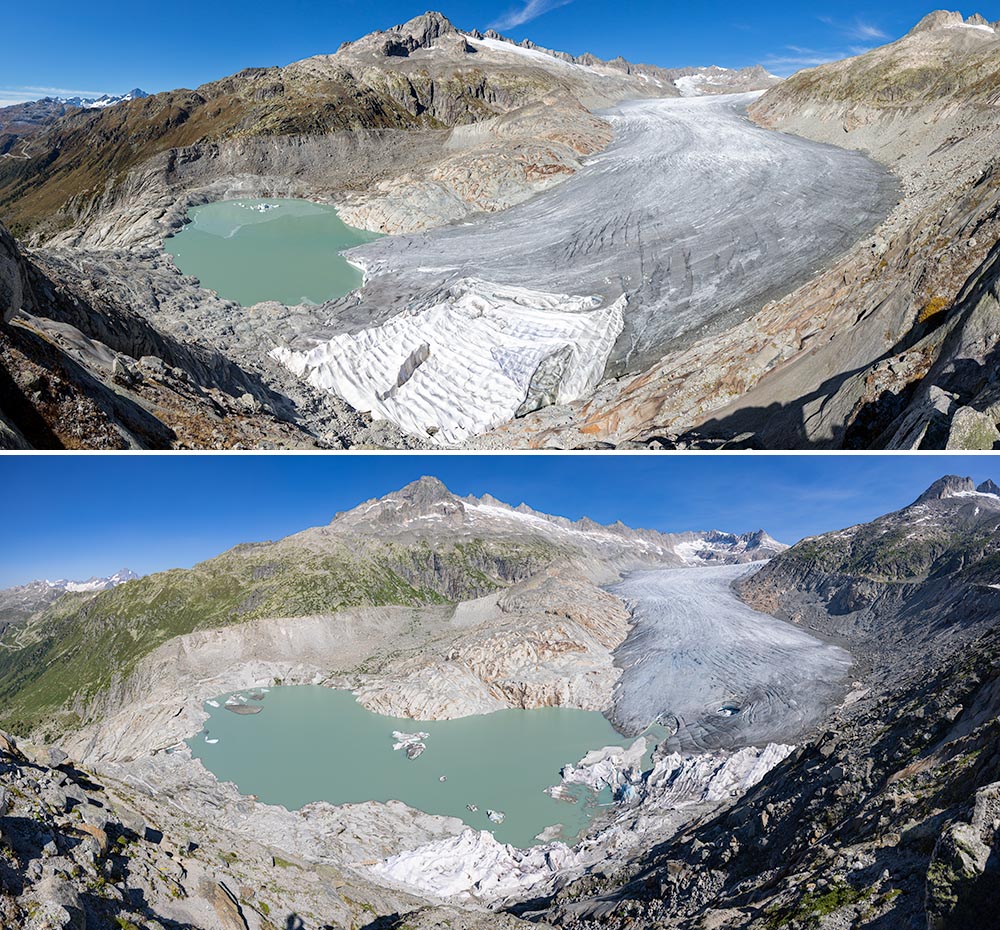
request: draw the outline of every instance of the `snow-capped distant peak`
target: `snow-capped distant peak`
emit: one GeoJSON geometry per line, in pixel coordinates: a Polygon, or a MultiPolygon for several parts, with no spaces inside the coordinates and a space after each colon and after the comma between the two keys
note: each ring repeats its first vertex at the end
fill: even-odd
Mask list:
{"type": "Polygon", "coordinates": [[[87,592],[94,592],[108,590],[121,584],[139,578],[138,574],[127,568],[123,568],[111,576],[103,578],[93,577],[85,581],[76,581],[61,579],[53,581],[45,580],[44,584],[50,588],[74,593],[87,592]]]}
{"type": "Polygon", "coordinates": [[[675,554],[688,564],[695,565],[711,561],[755,561],[768,559],[789,548],[786,544],[777,541],[763,530],[738,535],[716,530],[712,530],[703,537],[679,542],[674,547],[675,554]]]}
{"type": "Polygon", "coordinates": [[[111,95],[105,94],[98,97],[84,97],[80,96],[66,97],[58,97],[48,98],[65,105],[86,109],[103,109],[121,103],[148,97],[151,95],[139,88],[134,88],[125,94],[117,95],[111,95]]]}

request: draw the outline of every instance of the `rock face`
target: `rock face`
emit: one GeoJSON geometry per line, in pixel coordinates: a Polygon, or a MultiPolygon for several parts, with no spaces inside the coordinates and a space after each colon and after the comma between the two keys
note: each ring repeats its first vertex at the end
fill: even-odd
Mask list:
{"type": "Polygon", "coordinates": [[[27,282],[27,274],[17,244],[6,229],[0,224],[0,311],[3,323],[8,323],[14,315],[22,309],[29,310],[33,308],[30,287],[27,282]]]}
{"type": "MultiPolygon", "coordinates": [[[[105,771],[98,780],[68,760],[56,766],[44,761],[44,751],[28,747],[21,753],[10,738],[0,733],[0,838],[4,851],[5,882],[0,890],[0,921],[11,930],[48,930],[52,928],[185,926],[199,930],[226,928],[265,930],[286,924],[313,930],[334,921],[343,927],[367,919],[363,915],[419,907],[418,898],[381,888],[341,864],[362,850],[338,848],[336,866],[323,859],[329,849],[321,839],[303,843],[316,857],[309,861],[286,848],[305,838],[295,836],[297,815],[260,806],[202,785],[197,803],[183,808],[159,799],[133,771],[121,781],[105,771]],[[217,817],[210,814],[211,805],[218,804],[217,817]],[[228,804],[236,816],[225,814],[228,804]],[[245,826],[256,820],[253,831],[245,826]]],[[[396,804],[383,812],[371,811],[370,826],[394,817],[413,843],[446,836],[449,825],[396,804]]],[[[317,809],[313,823],[339,833],[337,819],[317,809]]],[[[178,797],[187,802],[184,786],[177,784],[178,797]]],[[[356,823],[363,823],[367,814],[359,809],[356,823]]],[[[372,846],[366,853],[385,854],[372,846]]]]}

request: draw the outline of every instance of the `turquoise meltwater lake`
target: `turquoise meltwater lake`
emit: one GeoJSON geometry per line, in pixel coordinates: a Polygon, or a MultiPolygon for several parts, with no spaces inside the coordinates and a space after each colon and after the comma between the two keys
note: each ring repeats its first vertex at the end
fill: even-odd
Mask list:
{"type": "MultiPolygon", "coordinates": [[[[187,742],[192,752],[219,780],[235,782],[241,792],[293,810],[315,800],[342,803],[397,800],[428,813],[459,817],[472,828],[492,831],[498,841],[524,848],[538,843],[537,834],[555,825],[563,825],[557,839],[572,841],[602,807],[612,802],[608,789],[598,794],[583,786],[574,786],[574,801],[552,799],[543,789],[559,784],[562,765],[578,762],[590,749],[629,744],[599,713],[560,708],[504,711],[444,721],[417,721],[377,715],[360,706],[350,692],[315,686],[281,686],[262,694],[260,714],[236,714],[223,706],[229,695],[218,698],[219,707],[204,705],[210,716],[202,732],[187,742]],[[394,750],[394,732],[427,734],[424,752],[411,760],[404,749],[394,750]],[[505,813],[503,824],[492,823],[487,816],[488,809],[505,813]]],[[[249,707],[257,706],[256,692],[239,694],[249,707]]]]}
{"type": "Polygon", "coordinates": [[[363,284],[363,274],[338,253],[377,238],[379,234],[356,229],[343,223],[333,207],[297,199],[248,199],[216,202],[192,208],[188,214],[190,221],[181,231],[166,240],[163,246],[183,273],[197,277],[203,286],[246,307],[268,299],[288,305],[315,304],[346,295],[363,284]]]}

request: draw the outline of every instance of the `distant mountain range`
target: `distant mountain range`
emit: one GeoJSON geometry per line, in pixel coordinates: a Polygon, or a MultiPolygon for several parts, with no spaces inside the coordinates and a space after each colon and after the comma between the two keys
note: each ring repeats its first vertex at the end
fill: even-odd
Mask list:
{"type": "Polygon", "coordinates": [[[109,590],[128,581],[139,579],[139,575],[130,569],[124,568],[107,577],[92,577],[84,581],[76,581],[64,579],[52,580],[36,580],[23,585],[0,590],[0,633],[10,623],[25,619],[35,612],[53,603],[67,593],[95,593],[109,590]]]}
{"type": "Polygon", "coordinates": [[[80,96],[64,97],[51,97],[42,99],[50,100],[70,106],[86,109],[100,109],[124,102],[148,97],[151,95],[139,88],[134,88],[124,94],[116,95],[105,94],[98,97],[84,97],[80,96]]]}
{"type": "MultiPolygon", "coordinates": [[[[102,95],[98,97],[88,97],[76,96],[68,97],[50,96],[5,107],[0,107],[0,134],[8,137],[7,148],[14,139],[23,137],[40,131],[64,116],[78,109],[103,110],[120,103],[146,98],[151,95],[138,88],[134,88],[126,93],[118,95],[102,95]]],[[[4,143],[0,140],[0,155],[6,150],[4,143]]]]}

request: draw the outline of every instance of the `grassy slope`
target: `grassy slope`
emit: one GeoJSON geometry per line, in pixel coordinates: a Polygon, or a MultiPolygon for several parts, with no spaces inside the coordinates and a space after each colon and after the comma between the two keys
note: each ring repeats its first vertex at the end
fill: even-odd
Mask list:
{"type": "Polygon", "coordinates": [[[559,549],[537,542],[480,541],[433,548],[424,543],[408,546],[359,540],[331,540],[322,551],[286,543],[241,546],[189,570],[173,570],[133,581],[81,603],[79,599],[63,598],[33,623],[34,641],[13,650],[0,648],[0,727],[23,734],[45,721],[59,728],[73,725],[86,701],[132,671],[138,661],[171,638],[197,630],[215,628],[265,617],[288,617],[332,612],[347,606],[430,605],[480,596],[540,569],[559,556],[559,549]]]}
{"type": "Polygon", "coordinates": [[[994,583],[1000,568],[1000,543],[994,530],[998,518],[996,510],[985,510],[950,521],[945,513],[939,513],[930,521],[922,520],[923,514],[901,511],[846,533],[833,533],[803,540],[771,562],[764,573],[798,569],[830,574],[840,574],[879,583],[905,583],[931,578],[949,576],[957,583],[994,583]]]}
{"type": "Polygon", "coordinates": [[[519,104],[540,99],[558,82],[496,69],[492,75],[476,67],[459,68],[454,73],[433,76],[425,71],[370,70],[360,75],[339,67],[331,67],[324,73],[291,72],[277,68],[248,70],[196,89],[166,92],[99,111],[78,111],[59,120],[49,130],[31,136],[26,144],[30,159],[8,158],[0,160],[0,218],[18,238],[42,227],[50,233],[66,226],[113,183],[156,154],[201,143],[259,136],[321,135],[339,130],[366,129],[436,129],[493,116],[506,109],[491,102],[499,96],[519,104]]]}

